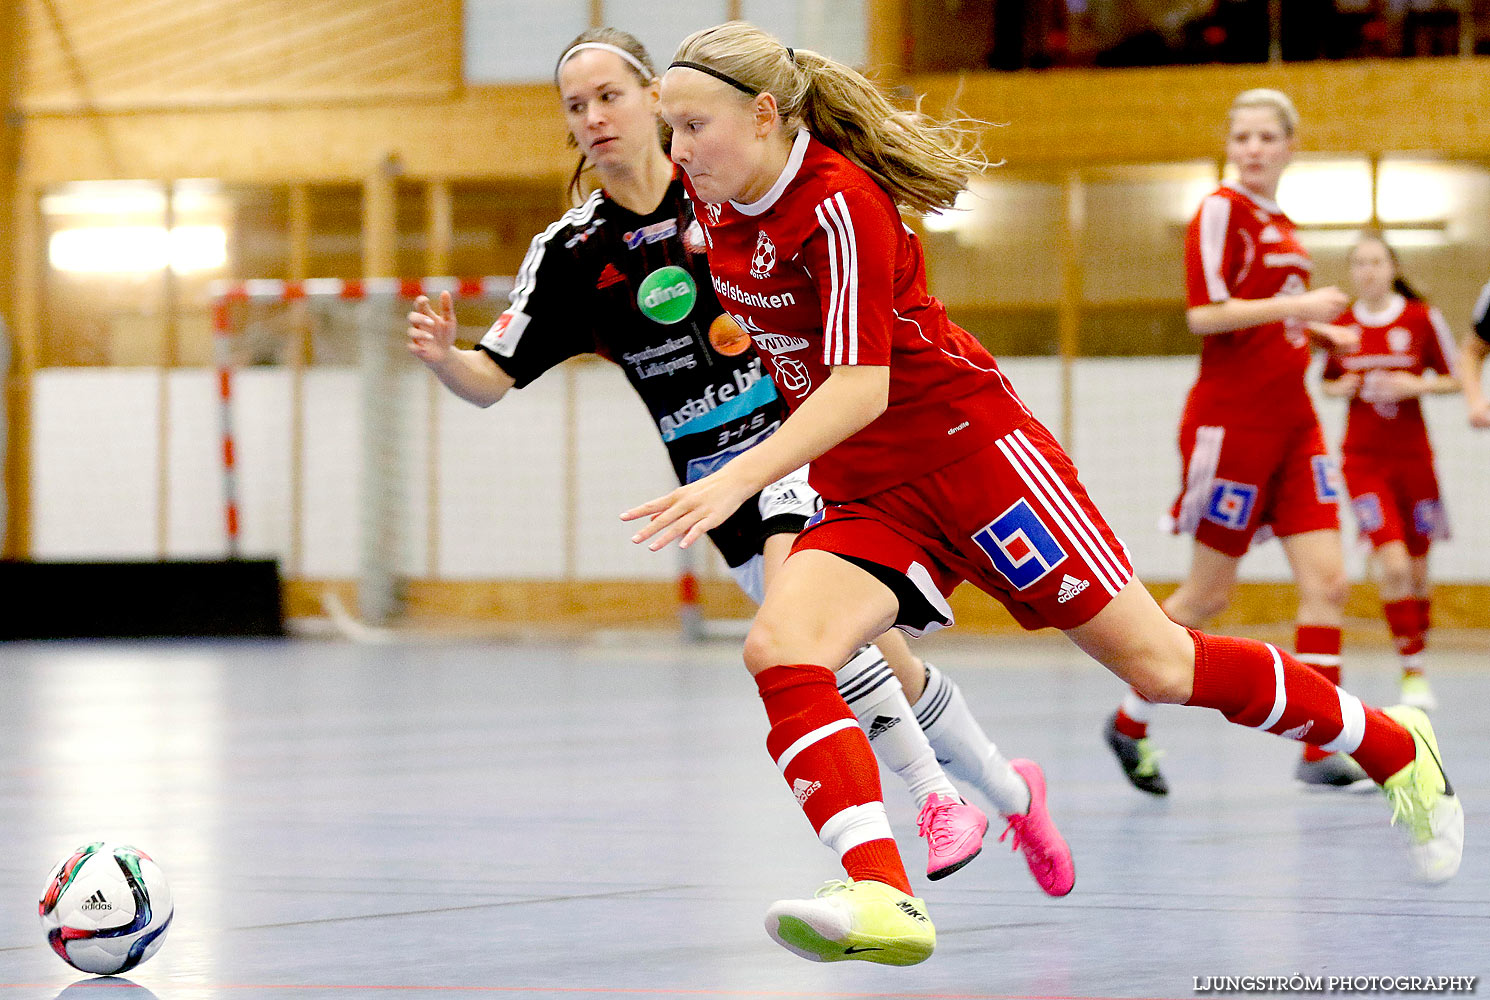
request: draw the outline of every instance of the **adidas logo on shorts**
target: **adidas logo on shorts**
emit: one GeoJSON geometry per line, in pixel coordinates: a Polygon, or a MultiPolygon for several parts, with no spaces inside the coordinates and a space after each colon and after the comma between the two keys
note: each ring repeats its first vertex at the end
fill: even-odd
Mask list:
{"type": "Polygon", "coordinates": [[[1090,586],[1089,581],[1076,578],[1068,574],[1063,577],[1060,587],[1058,598],[1058,603],[1064,604],[1077,596],[1090,586]]]}
{"type": "Polygon", "coordinates": [[[813,793],[821,788],[821,783],[816,781],[809,782],[805,779],[799,778],[794,781],[793,788],[796,798],[799,804],[804,804],[813,793]]]}

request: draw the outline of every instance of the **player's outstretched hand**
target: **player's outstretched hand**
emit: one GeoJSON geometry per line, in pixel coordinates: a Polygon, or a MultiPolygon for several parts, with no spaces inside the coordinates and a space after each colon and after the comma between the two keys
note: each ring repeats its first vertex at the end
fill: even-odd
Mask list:
{"type": "Polygon", "coordinates": [[[1353,353],[1359,348],[1361,341],[1360,328],[1343,326],[1322,322],[1307,322],[1306,327],[1314,340],[1327,349],[1343,354],[1353,353]]]}
{"type": "Polygon", "coordinates": [[[1424,386],[1421,378],[1408,372],[1392,370],[1374,370],[1367,373],[1358,397],[1369,403],[1394,403],[1421,395],[1424,386]]]}
{"type": "Polygon", "coordinates": [[[711,529],[721,524],[737,510],[742,503],[757,490],[746,483],[736,482],[727,468],[622,513],[621,519],[627,521],[649,516],[650,520],[631,539],[636,544],[647,543],[651,551],[658,551],[676,539],[680,548],[687,548],[711,529]]]}
{"type": "Polygon", "coordinates": [[[1343,312],[1350,302],[1349,296],[1334,285],[1301,293],[1294,297],[1291,303],[1295,315],[1301,320],[1327,323],[1333,320],[1343,312]]]}
{"type": "Polygon", "coordinates": [[[1490,403],[1481,403],[1476,406],[1471,407],[1468,416],[1470,427],[1481,429],[1490,429],[1490,403]]]}
{"type": "Polygon", "coordinates": [[[441,291],[438,313],[428,298],[422,295],[415,300],[413,310],[408,315],[408,348],[413,355],[428,364],[436,364],[445,360],[454,345],[457,328],[452,296],[448,291],[441,291]]]}

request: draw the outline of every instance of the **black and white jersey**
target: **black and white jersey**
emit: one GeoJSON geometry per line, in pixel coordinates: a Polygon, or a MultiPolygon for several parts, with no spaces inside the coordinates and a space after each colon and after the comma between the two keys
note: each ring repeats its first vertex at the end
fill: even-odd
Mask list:
{"type": "Polygon", "coordinates": [[[1476,335],[1483,341],[1490,345],[1490,281],[1481,290],[1471,316],[1472,327],[1476,335]]]}
{"type": "MultiPolygon", "coordinates": [[[[518,273],[508,307],[477,344],[522,388],[570,357],[593,352],[619,365],[651,414],[680,481],[689,483],[714,471],[773,433],[786,417],[786,408],[746,333],[721,309],[712,287],[702,234],[683,186],[676,178],[655,211],[643,216],[631,212],[597,191],[534,238],[518,273]]],[[[761,525],[754,503],[748,504],[710,534],[732,568],[761,551],[761,525]]]]}

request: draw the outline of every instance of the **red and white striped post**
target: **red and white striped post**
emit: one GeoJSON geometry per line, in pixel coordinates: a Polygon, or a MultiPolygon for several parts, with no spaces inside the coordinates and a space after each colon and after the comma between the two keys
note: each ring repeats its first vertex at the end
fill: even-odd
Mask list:
{"type": "Polygon", "coordinates": [[[208,291],[213,311],[214,353],[218,379],[226,541],[229,558],[237,558],[240,553],[240,515],[238,499],[237,462],[232,405],[234,327],[232,321],[232,305],[245,302],[280,303],[317,298],[359,301],[378,295],[412,300],[420,295],[436,297],[445,290],[457,298],[492,298],[507,294],[513,285],[510,277],[427,277],[423,278],[351,280],[328,278],[289,281],[274,279],[254,279],[237,282],[215,281],[208,291]]]}
{"type": "Polygon", "coordinates": [[[244,297],[241,291],[231,289],[221,295],[214,295],[213,307],[214,355],[217,375],[220,422],[219,421],[224,493],[224,518],[227,554],[231,560],[240,556],[240,529],[237,490],[237,467],[232,415],[232,334],[231,309],[233,301],[241,301],[244,297]]]}

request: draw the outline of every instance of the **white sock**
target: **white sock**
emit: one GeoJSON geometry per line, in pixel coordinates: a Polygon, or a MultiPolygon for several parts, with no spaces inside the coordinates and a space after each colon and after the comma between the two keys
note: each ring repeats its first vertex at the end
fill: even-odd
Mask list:
{"type": "Polygon", "coordinates": [[[961,802],[962,798],[938,763],[937,756],[907,702],[901,685],[875,645],[865,645],[836,674],[838,689],[865,732],[878,759],[905,782],[918,807],[923,806],[931,793],[961,802]]]}
{"type": "Polygon", "coordinates": [[[1126,693],[1121,703],[1121,710],[1133,721],[1147,725],[1152,721],[1154,712],[1154,703],[1146,699],[1130,688],[1126,693]]]}
{"type": "Polygon", "coordinates": [[[930,663],[926,661],[926,685],[915,707],[916,718],[940,761],[953,776],[979,787],[1002,815],[1026,814],[1030,804],[1029,788],[1022,777],[1012,768],[972,715],[960,690],[952,680],[930,663]]]}

